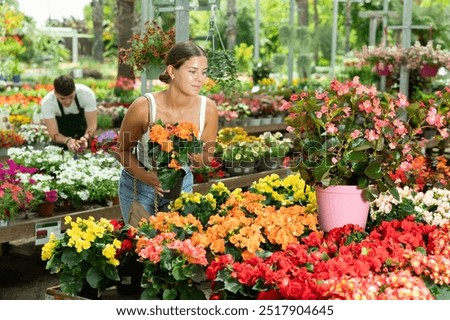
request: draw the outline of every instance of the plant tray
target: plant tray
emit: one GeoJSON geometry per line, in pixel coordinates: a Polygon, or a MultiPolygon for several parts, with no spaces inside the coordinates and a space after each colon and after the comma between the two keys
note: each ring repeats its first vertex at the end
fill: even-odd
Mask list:
{"type": "MultiPolygon", "coordinates": [[[[90,300],[86,298],[81,296],[72,296],[65,293],[60,290],[60,286],[58,285],[47,288],[45,294],[45,300],[90,300]]],[[[140,300],[140,294],[134,295],[122,295],[117,292],[116,286],[109,287],[105,292],[103,292],[100,298],[102,300],[140,300]]]]}
{"type": "Polygon", "coordinates": [[[60,286],[58,285],[46,289],[45,296],[45,300],[86,300],[88,299],[80,296],[72,296],[65,293],[60,290],[60,286]]]}

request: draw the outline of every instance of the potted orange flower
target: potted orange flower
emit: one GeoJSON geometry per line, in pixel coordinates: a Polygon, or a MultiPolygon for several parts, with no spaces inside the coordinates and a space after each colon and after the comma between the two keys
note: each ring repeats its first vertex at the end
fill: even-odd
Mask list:
{"type": "Polygon", "coordinates": [[[179,180],[183,179],[185,172],[182,167],[189,166],[189,155],[201,153],[203,146],[203,142],[197,138],[199,131],[195,124],[188,122],[182,122],[174,124],[165,124],[159,119],[150,129],[148,148],[148,155],[157,171],[158,176],[162,184],[163,190],[173,190],[179,180]]]}

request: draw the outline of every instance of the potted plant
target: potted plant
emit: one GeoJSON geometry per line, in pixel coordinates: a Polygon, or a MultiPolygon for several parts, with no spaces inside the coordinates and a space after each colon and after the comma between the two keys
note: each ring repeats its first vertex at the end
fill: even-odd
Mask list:
{"type": "MultiPolygon", "coordinates": [[[[139,71],[161,71],[161,68],[165,66],[165,58],[169,49],[175,44],[175,28],[172,28],[166,31],[154,20],[145,23],[145,31],[141,34],[134,34],[129,41],[130,47],[128,48],[119,48],[119,61],[136,68],[139,71]]],[[[153,79],[156,78],[154,74],[150,74],[149,78],[153,79]]]]}
{"type": "Polygon", "coordinates": [[[197,167],[191,166],[191,169],[194,176],[194,183],[203,183],[207,182],[211,179],[219,179],[224,177],[225,173],[222,169],[223,163],[216,158],[215,157],[210,160],[210,165],[208,166],[203,166],[197,167]]]}
{"type": "Polygon", "coordinates": [[[38,170],[35,168],[28,168],[18,164],[11,160],[7,160],[5,164],[0,163],[0,220],[8,222],[14,220],[20,212],[24,212],[35,205],[36,200],[30,187],[33,181],[29,181],[29,175],[34,173],[38,170]]]}
{"type": "Polygon", "coordinates": [[[61,291],[72,296],[80,295],[85,297],[94,299],[98,297],[119,278],[117,267],[120,261],[116,259],[116,250],[121,247],[121,243],[114,232],[114,226],[109,219],[101,218],[97,221],[92,217],[85,219],[78,217],[74,222],[71,216],[65,216],[65,223],[68,227],[63,237],[59,239],[52,233],[48,242],[42,248],[41,257],[43,261],[47,261],[46,268],[53,274],[59,274],[59,282],[61,291]]]}
{"type": "Polygon", "coordinates": [[[417,42],[405,51],[405,57],[407,64],[406,66],[410,69],[418,69],[422,77],[432,77],[436,76],[439,68],[443,67],[450,70],[450,54],[447,50],[443,50],[439,44],[435,49],[430,41],[426,46],[422,46],[419,42],[417,42]]]}
{"type": "Polygon", "coordinates": [[[138,230],[131,225],[125,224],[123,220],[111,220],[111,222],[114,226],[114,231],[117,237],[121,242],[121,246],[117,249],[115,257],[121,262],[118,267],[118,271],[120,279],[117,284],[117,292],[121,295],[133,295],[141,293],[141,282],[144,264],[138,260],[138,256],[136,252],[136,247],[139,236],[138,234],[138,230]]]}
{"type": "MultiPolygon", "coordinates": [[[[289,131],[293,133],[298,153],[298,157],[294,161],[292,170],[298,171],[306,182],[316,187],[319,205],[319,218],[321,212],[320,193],[331,186],[334,186],[326,192],[330,192],[339,185],[356,193],[355,198],[366,208],[361,210],[366,212],[358,223],[364,228],[368,211],[368,201],[374,201],[381,192],[390,191],[393,196],[398,198],[397,187],[389,174],[399,167],[408,168],[414,155],[421,154],[423,145],[419,138],[425,124],[438,129],[441,134],[447,136],[445,119],[438,121],[432,118],[432,109],[424,114],[426,118],[415,117],[415,111],[410,108],[406,97],[399,93],[396,97],[386,94],[380,95],[375,88],[362,85],[357,77],[345,83],[333,80],[328,91],[320,92],[304,92],[292,95],[291,101],[284,106],[290,113],[287,119],[289,131]]],[[[342,212],[337,212],[343,217],[356,203],[344,199],[340,204],[350,204],[350,209],[342,208],[342,212]]],[[[334,212],[339,211],[335,205],[334,212]]]]}
{"type": "Polygon", "coordinates": [[[36,148],[41,149],[47,144],[49,144],[51,140],[45,125],[37,124],[22,124],[18,130],[18,134],[22,136],[26,141],[26,145],[31,145],[36,148]]]}
{"type": "Polygon", "coordinates": [[[12,129],[6,129],[4,130],[0,130],[0,149],[7,149],[9,148],[22,146],[26,141],[23,137],[12,129]]]}
{"type": "Polygon", "coordinates": [[[359,58],[363,64],[373,65],[373,71],[382,76],[387,76],[391,74],[394,70],[399,70],[400,66],[404,63],[405,59],[405,55],[403,49],[399,46],[364,46],[360,52],[354,52],[355,57],[359,58]]]}
{"type": "Polygon", "coordinates": [[[293,148],[293,144],[291,138],[285,138],[281,132],[277,132],[273,133],[269,131],[262,133],[259,137],[264,143],[266,148],[265,149],[264,155],[259,164],[257,169],[261,171],[269,170],[274,169],[280,167],[287,153],[293,148]]]}
{"type": "Polygon", "coordinates": [[[173,199],[177,198],[181,191],[181,183],[184,177],[185,173],[183,168],[190,165],[189,155],[198,154],[202,152],[203,148],[203,142],[197,138],[199,132],[197,126],[189,122],[182,122],[174,124],[165,124],[159,119],[151,126],[149,135],[148,148],[148,153],[150,161],[157,172],[158,177],[162,184],[163,190],[171,190],[163,196],[168,199],[173,199]]]}
{"type": "Polygon", "coordinates": [[[187,299],[201,300],[206,299],[206,292],[198,287],[206,278],[205,269],[208,264],[207,253],[203,245],[194,243],[189,236],[194,232],[201,229],[201,224],[191,215],[184,217],[175,212],[169,214],[163,212],[151,217],[140,224],[138,230],[141,235],[137,243],[137,253],[140,259],[144,264],[144,270],[141,284],[144,289],[141,295],[141,299],[158,299],[162,300],[187,299]]]}
{"type": "Polygon", "coordinates": [[[56,182],[53,176],[49,174],[40,173],[36,173],[30,176],[31,182],[30,189],[36,201],[36,207],[37,213],[41,216],[45,217],[52,216],[55,208],[55,203],[58,199],[58,192],[56,188],[56,182]]]}
{"type": "Polygon", "coordinates": [[[264,144],[259,137],[251,136],[246,136],[237,138],[225,145],[220,146],[222,153],[221,157],[224,161],[224,167],[229,171],[230,175],[235,175],[248,174],[254,172],[257,164],[263,156],[266,149],[264,144]]]}

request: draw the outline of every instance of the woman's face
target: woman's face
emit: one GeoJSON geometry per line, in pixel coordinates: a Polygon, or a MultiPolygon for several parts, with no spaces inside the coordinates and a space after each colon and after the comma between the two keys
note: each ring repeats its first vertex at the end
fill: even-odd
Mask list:
{"type": "Polygon", "coordinates": [[[194,95],[198,95],[207,78],[207,66],[208,68],[207,58],[203,56],[198,57],[192,57],[183,64],[180,68],[176,70],[174,69],[173,79],[171,82],[175,83],[188,93],[194,95]]]}

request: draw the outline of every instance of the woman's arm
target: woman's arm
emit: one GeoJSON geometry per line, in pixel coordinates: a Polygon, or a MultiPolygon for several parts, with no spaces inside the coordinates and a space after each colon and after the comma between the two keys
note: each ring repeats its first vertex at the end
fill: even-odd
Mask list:
{"type": "Polygon", "coordinates": [[[154,187],[161,196],[163,193],[160,182],[155,171],[146,171],[139,163],[133,151],[143,134],[146,134],[149,125],[148,104],[146,97],[139,97],[132,103],[126,113],[121,126],[118,137],[118,146],[115,152],[118,160],[126,170],[136,177],[139,180],[154,187]]]}

